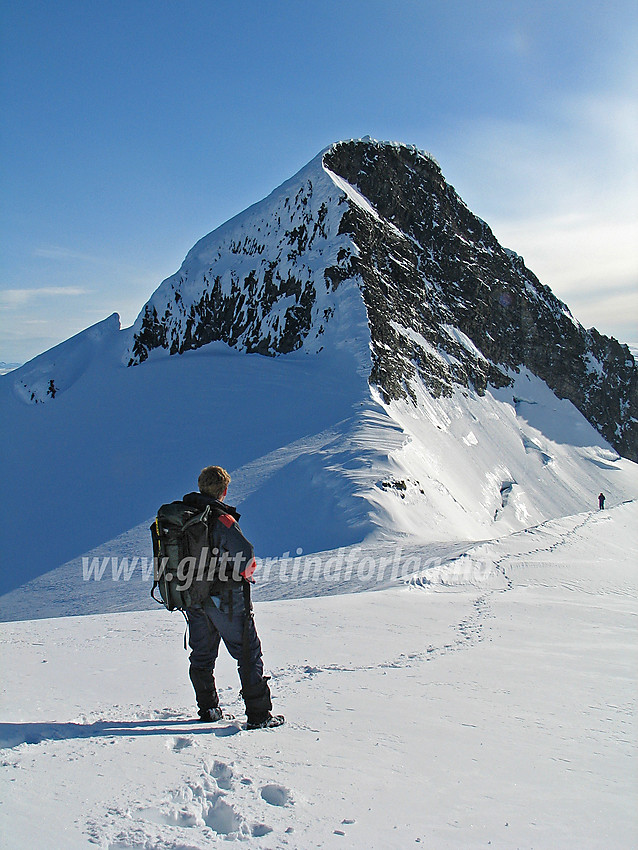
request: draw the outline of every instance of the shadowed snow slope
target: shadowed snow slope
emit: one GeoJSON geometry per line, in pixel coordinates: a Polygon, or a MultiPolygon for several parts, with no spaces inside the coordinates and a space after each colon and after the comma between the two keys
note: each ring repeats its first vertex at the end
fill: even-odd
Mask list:
{"type": "MultiPolygon", "coordinates": [[[[232,472],[231,499],[240,505],[242,527],[261,557],[323,551],[358,543],[398,540],[431,547],[432,557],[438,557],[437,543],[488,539],[595,505],[598,492],[605,491],[609,507],[638,493],[638,465],[619,457],[568,401],[559,401],[538,378],[522,371],[511,388],[479,394],[460,388],[449,398],[434,399],[417,380],[418,407],[403,399],[385,404],[354,366],[347,350],[274,358],[237,353],[217,343],[178,357],[156,357],[128,370],[106,358],[92,361],[74,386],[55,404],[28,406],[8,394],[4,397],[12,425],[2,444],[12,449],[5,461],[9,491],[22,497],[9,499],[5,515],[12,515],[0,615],[3,619],[146,607],[149,584],[140,582],[140,565],[129,582],[113,582],[111,565],[100,583],[83,581],[82,554],[92,558],[149,557],[149,522],[157,506],[192,489],[202,465],[219,461],[232,472]],[[54,575],[42,575],[62,565],[64,594],[50,592],[59,583],[54,575]]],[[[270,588],[270,597],[289,594],[289,588],[270,588]]],[[[313,595],[310,582],[296,593],[313,595]]]]}
{"type": "Polygon", "coordinates": [[[222,703],[239,718],[209,726],[192,722],[193,700],[182,643],[183,620],[162,610],[0,624],[3,664],[0,742],[4,790],[0,819],[4,847],[77,850],[138,848],[203,850],[227,838],[249,848],[343,848],[397,850],[417,846],[446,850],[529,847],[539,850],[631,848],[637,845],[634,713],[636,692],[637,503],[562,518],[467,550],[463,556],[374,593],[256,603],[256,613],[277,710],[286,714],[286,725],[274,731],[245,731],[235,664],[222,652],[215,672],[222,703]]]}
{"type": "MultiPolygon", "coordinates": [[[[0,378],[3,499],[2,617],[23,616],[35,610],[35,592],[58,582],[45,574],[62,567],[67,593],[51,602],[57,612],[92,610],[82,578],[81,557],[149,556],[147,527],[158,506],[193,489],[201,467],[218,462],[234,475],[229,498],[241,507],[243,528],[262,557],[322,551],[397,538],[427,545],[492,538],[594,505],[602,489],[610,506],[638,495],[638,465],[619,456],[635,454],[637,371],[628,349],[575,323],[567,308],[465,207],[430,156],[409,147],[365,140],[334,144],[268,197],[197,242],[178,272],[159,285],[132,328],[120,330],[116,314],[0,378]]],[[[107,610],[145,603],[120,586],[101,599],[107,610]]]]}

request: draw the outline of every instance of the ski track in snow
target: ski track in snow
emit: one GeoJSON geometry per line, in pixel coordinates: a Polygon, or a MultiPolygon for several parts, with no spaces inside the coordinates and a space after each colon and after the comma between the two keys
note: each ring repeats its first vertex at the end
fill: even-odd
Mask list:
{"type": "MultiPolygon", "coordinates": [[[[262,839],[274,832],[270,809],[293,809],[298,793],[282,784],[255,777],[251,761],[236,750],[230,760],[204,757],[197,777],[189,779],[158,798],[105,807],[102,816],[88,818],[85,827],[89,842],[106,850],[199,850],[219,838],[262,839]]],[[[233,720],[211,726],[185,722],[181,712],[161,710],[152,719],[131,721],[98,719],[91,722],[52,724],[19,724],[15,734],[9,728],[12,724],[0,724],[0,742],[3,748],[17,748],[49,742],[97,739],[105,743],[134,736],[163,736],[167,750],[176,755],[182,767],[184,755],[188,757],[191,778],[210,738],[230,741],[245,729],[245,724],[233,720]]],[[[491,616],[486,594],[468,600],[466,617],[454,626],[451,641],[428,645],[423,651],[401,653],[376,663],[354,665],[326,664],[318,666],[291,665],[271,671],[274,691],[292,696],[306,689],[308,680],[393,669],[410,670],[454,652],[469,649],[484,639],[485,620],[491,616]]],[[[312,847],[313,843],[296,844],[294,826],[288,826],[273,845],[255,841],[258,847],[312,847]]],[[[347,817],[334,824],[333,836],[347,837],[349,829],[356,824],[356,819],[347,817]]],[[[301,722],[287,721],[291,730],[318,734],[319,730],[301,722]]],[[[274,742],[275,730],[264,733],[274,742]]],[[[10,762],[4,757],[2,763],[5,768],[10,762]]]]}
{"type": "MultiPolygon", "coordinates": [[[[476,663],[480,666],[479,646],[490,645],[498,655],[520,639],[520,628],[542,629],[542,623],[518,625],[519,612],[530,604],[529,592],[564,604],[568,594],[596,595],[588,586],[589,574],[573,566],[600,535],[610,548],[615,516],[635,515],[635,503],[602,513],[587,513],[548,522],[499,540],[482,543],[441,567],[430,584],[426,572],[406,579],[403,588],[357,595],[356,604],[373,608],[360,625],[375,617],[386,593],[401,594],[401,605],[418,602],[428,617],[420,642],[413,627],[407,640],[388,633],[377,647],[356,643],[342,649],[340,634],[333,634],[334,644],[318,647],[314,663],[293,661],[271,669],[273,691],[294,706],[306,705],[309,692],[323,701],[307,721],[292,712],[284,729],[248,733],[240,720],[228,720],[212,726],[184,720],[183,709],[154,709],[115,703],[105,712],[92,712],[68,723],[0,723],[1,763],[11,782],[43,764],[94,762],[98,779],[109,767],[108,752],[125,750],[123,774],[108,797],[98,795],[73,825],[87,842],[70,841],[65,847],[94,846],[106,850],[198,850],[231,840],[256,848],[365,847],[405,847],[414,843],[443,848],[532,846],[536,848],[628,846],[593,835],[568,843],[573,814],[564,828],[556,821],[508,834],[509,822],[472,833],[453,797],[445,798],[450,812],[438,819],[433,834],[408,840],[409,823],[395,839],[386,822],[393,823],[391,799],[383,803],[370,792],[370,833],[355,793],[349,807],[347,793],[314,800],[300,779],[314,759],[325,760],[325,769],[349,773],[331,739],[345,734],[334,726],[352,710],[362,711],[364,692],[392,677],[386,688],[409,681],[427,689],[430,715],[448,716],[455,734],[475,735],[481,720],[454,703],[465,694],[476,700],[485,684],[466,678],[476,663]],[[158,775],[151,778],[139,766],[148,761],[157,765],[158,775]],[[474,662],[462,662],[465,679],[458,676],[458,660],[468,653],[474,662]],[[503,631],[517,610],[517,624],[503,631]],[[346,703],[353,682],[352,708],[346,703]],[[473,578],[472,563],[480,569],[473,578]]],[[[499,690],[489,696],[500,723],[530,730],[531,740],[545,742],[549,760],[546,770],[565,779],[575,772],[585,786],[596,779],[596,762],[583,773],[583,763],[617,750],[631,754],[631,704],[590,695],[584,721],[556,720],[527,704],[510,703],[511,674],[505,673],[499,690]]],[[[343,625],[329,605],[342,606],[345,596],[310,601],[314,619],[334,632],[343,625]]],[[[506,799],[494,804],[505,788],[493,763],[483,806],[511,812],[513,827],[517,811],[506,799]]],[[[401,751],[401,726],[388,721],[376,743],[391,761],[401,751]]],[[[625,604],[635,598],[635,589],[611,577],[603,592],[625,604]]],[[[353,747],[368,736],[365,716],[351,730],[353,747]]],[[[230,711],[241,713],[240,701],[227,688],[220,692],[230,711]]],[[[433,760],[429,768],[440,781],[448,781],[433,760]]],[[[4,624],[4,631],[26,625],[4,624]]],[[[46,635],[46,621],[38,621],[46,635]]],[[[178,660],[184,674],[185,658],[178,660]]]]}

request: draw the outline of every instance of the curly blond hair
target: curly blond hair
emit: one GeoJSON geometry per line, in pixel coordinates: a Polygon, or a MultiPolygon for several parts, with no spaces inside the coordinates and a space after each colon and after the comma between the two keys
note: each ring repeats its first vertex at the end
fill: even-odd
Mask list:
{"type": "Polygon", "coordinates": [[[217,499],[221,498],[231,481],[231,477],[227,471],[219,466],[208,466],[202,470],[198,478],[198,484],[200,492],[213,498],[217,499]]]}

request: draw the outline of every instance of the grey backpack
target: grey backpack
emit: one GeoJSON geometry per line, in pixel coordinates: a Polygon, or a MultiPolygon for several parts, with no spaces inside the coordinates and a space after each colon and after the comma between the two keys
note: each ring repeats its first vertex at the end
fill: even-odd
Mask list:
{"type": "Polygon", "coordinates": [[[217,515],[213,507],[208,504],[203,510],[189,506],[180,500],[160,506],[154,523],[150,527],[153,547],[154,567],[154,582],[150,596],[170,611],[183,610],[204,600],[210,594],[210,589],[216,578],[217,552],[210,547],[210,528],[217,515]],[[154,595],[157,587],[161,599],[154,595]]]}

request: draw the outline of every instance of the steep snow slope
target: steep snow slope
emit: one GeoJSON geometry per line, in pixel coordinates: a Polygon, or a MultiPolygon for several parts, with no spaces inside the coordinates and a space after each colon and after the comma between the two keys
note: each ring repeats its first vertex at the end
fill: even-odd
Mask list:
{"type": "MultiPolygon", "coordinates": [[[[15,395],[13,380],[0,384],[0,403],[5,414],[0,425],[4,487],[2,508],[9,532],[2,565],[5,592],[148,519],[159,505],[192,489],[203,464],[218,462],[234,470],[290,445],[338,427],[347,434],[348,422],[369,408],[379,410],[370,397],[367,380],[359,374],[349,351],[343,350],[316,362],[299,356],[280,360],[239,354],[219,343],[180,357],[156,356],[135,369],[120,364],[123,331],[103,357],[93,359],[76,382],[47,405],[26,405],[15,395]]],[[[305,481],[303,495],[281,484],[279,495],[307,508],[306,530],[315,534],[312,512],[326,509],[322,478],[340,479],[339,468],[332,475],[320,465],[320,451],[316,452],[316,479],[305,481]]],[[[357,508],[332,529],[324,524],[326,539],[332,545],[351,541],[368,522],[357,508]]],[[[268,555],[278,551],[290,526],[285,520],[273,526],[263,544],[268,555]]],[[[261,487],[264,510],[275,494],[255,467],[253,487],[261,487]]],[[[296,545],[314,546],[301,527],[294,530],[296,545]]],[[[385,417],[390,429],[397,428],[385,417]]]]}
{"type": "Polygon", "coordinates": [[[94,360],[109,361],[118,354],[118,344],[121,340],[119,315],[113,313],[110,317],[85,330],[36,357],[13,372],[6,383],[12,385],[16,395],[24,401],[35,404],[41,404],[48,400],[52,400],[75,384],[91,365],[94,360]]]}
{"type": "MultiPolygon", "coordinates": [[[[636,741],[631,724],[636,695],[637,512],[634,504],[567,517],[471,550],[465,557],[377,593],[256,604],[256,614],[277,707],[287,715],[287,725],[275,731],[245,732],[241,718],[207,727],[191,721],[193,705],[180,617],[161,611],[0,624],[3,667],[0,739],[3,785],[0,827],[6,849],[200,850],[233,840],[248,848],[361,848],[367,850],[510,848],[604,850],[635,847],[638,842],[635,796],[636,741]]],[[[216,678],[225,707],[240,713],[235,665],[222,653],[216,678]]]]}
{"type": "MultiPolygon", "coordinates": [[[[150,601],[149,524],[156,506],[191,489],[202,464],[221,460],[232,472],[230,499],[240,505],[242,528],[255,544],[260,557],[294,556],[300,576],[318,551],[327,565],[343,545],[360,544],[364,551],[389,551],[396,541],[421,562],[452,557],[470,541],[490,539],[559,516],[596,506],[598,492],[605,491],[608,508],[638,494],[638,465],[619,457],[568,401],[561,401],[530,373],[517,375],[513,388],[479,394],[459,388],[451,398],[434,399],[417,381],[418,407],[403,399],[384,404],[356,372],[345,351],[336,359],[325,352],[318,359],[295,355],[277,359],[237,354],[215,343],[177,358],[152,359],[133,370],[101,371],[99,385],[109,404],[95,399],[87,417],[84,393],[72,407],[73,391],[62,397],[66,408],[51,405],[35,408],[43,415],[40,435],[34,440],[33,422],[20,450],[39,461],[37,493],[59,506],[56,513],[42,515],[39,527],[33,528],[31,513],[17,512],[25,532],[18,545],[31,553],[24,575],[13,575],[15,590],[0,599],[0,619],[136,609],[155,605],[150,601]],[[176,431],[177,418],[164,408],[164,398],[186,400],[193,421],[176,431]],[[63,562],[67,546],[76,544],[78,556],[51,573],[43,556],[57,555],[63,562]],[[238,413],[220,421],[215,412],[220,391],[238,413]],[[141,379],[121,387],[119,374],[141,379]],[[198,391],[209,383],[216,387],[211,397],[198,391]],[[85,426],[94,430],[84,444],[80,438],[85,426]],[[127,452],[120,465],[114,467],[115,452],[127,452]],[[93,410],[108,410],[112,413],[104,422],[93,410]],[[86,573],[96,557],[103,568],[86,573]],[[166,456],[176,461],[173,465],[157,462],[166,456]],[[98,444],[102,463],[91,455],[98,444]],[[141,405],[146,416],[134,415],[141,405]]],[[[272,567],[267,587],[256,590],[270,598],[315,595],[317,581],[288,582],[285,559],[272,567]]],[[[368,588],[370,582],[342,581],[320,568],[321,592],[347,592],[368,588]]]]}
{"type": "Polygon", "coordinates": [[[369,139],[333,145],[272,194],[197,243],[178,272],[159,286],[132,329],[121,331],[115,315],[0,379],[5,529],[2,587],[5,593],[100,546],[117,556],[132,550],[157,506],[191,489],[201,466],[217,461],[231,470],[245,528],[263,556],[332,549],[382,536],[406,535],[430,543],[488,538],[589,506],[603,489],[611,505],[636,494],[636,465],[623,459],[599,434],[630,449],[637,373],[627,349],[576,326],[565,307],[466,208],[428,155],[405,146],[381,144],[369,139]],[[585,411],[596,431],[568,400],[559,401],[549,386],[585,411]]]}
{"type": "MultiPolygon", "coordinates": [[[[158,505],[190,490],[202,465],[219,461],[234,474],[233,495],[244,515],[243,526],[263,556],[320,551],[365,540],[371,534],[409,534],[424,542],[487,539],[561,514],[588,508],[602,489],[611,505],[638,493],[637,465],[620,458],[567,401],[559,402],[543,383],[529,375],[518,376],[516,388],[483,394],[460,389],[450,398],[434,399],[421,387],[418,409],[403,399],[386,405],[370,388],[347,349],[313,358],[297,355],[274,359],[236,353],[219,343],[177,357],[155,356],[133,370],[118,365],[119,337],[109,355],[91,360],[75,384],[51,404],[27,406],[5,389],[1,444],[5,485],[3,515],[9,518],[2,583],[5,593],[99,545],[102,556],[148,555],[148,523],[158,505]],[[140,523],[141,529],[133,532],[134,544],[122,535],[140,523]]],[[[53,603],[80,611],[84,592],[80,560],[70,567],[76,579],[69,596],[53,603]]],[[[6,598],[0,609],[3,616],[29,616],[19,599],[6,598]]],[[[122,605],[119,588],[107,607],[122,605]]]]}

